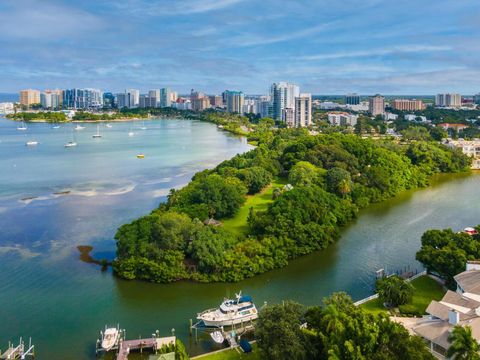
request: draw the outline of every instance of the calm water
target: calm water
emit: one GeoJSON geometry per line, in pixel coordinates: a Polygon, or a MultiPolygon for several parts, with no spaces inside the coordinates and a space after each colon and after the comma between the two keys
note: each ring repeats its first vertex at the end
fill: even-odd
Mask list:
{"type": "Polygon", "coordinates": [[[184,185],[195,171],[215,164],[249,148],[245,141],[218,131],[212,124],[175,120],[158,120],[146,123],[148,130],[137,129],[141,124],[115,123],[111,129],[101,126],[102,140],[91,139],[97,125],[86,125],[86,129],[76,133],[78,148],[64,149],[63,144],[72,138],[72,126],[55,130],[44,124],[30,125],[26,134],[20,133],[12,122],[0,119],[0,283],[0,347],[4,347],[8,340],[20,336],[32,336],[37,346],[37,359],[93,359],[95,339],[104,325],[120,323],[127,330],[127,337],[147,336],[157,329],[167,336],[173,327],[194,354],[210,347],[209,342],[203,341],[196,345],[188,335],[188,319],[193,318],[198,311],[214,306],[226,295],[232,295],[240,290],[253,295],[259,304],[293,299],[306,304],[315,304],[333,291],[346,290],[356,299],[369,295],[372,290],[374,271],[380,268],[395,270],[408,266],[421,269],[414,259],[423,231],[429,228],[451,227],[457,229],[480,223],[480,174],[439,177],[429,189],[405,193],[390,201],[375,205],[362,212],[357,221],[344,229],[342,239],[328,250],[293,261],[289,266],[236,284],[200,284],[187,282],[165,285],[123,281],[112,276],[110,272],[101,272],[97,266],[80,262],[76,245],[93,245],[96,257],[114,257],[113,235],[119,225],[151,210],[164,199],[170,188],[184,185]],[[33,138],[41,143],[37,148],[27,148],[23,143],[33,138]],[[62,191],[71,191],[70,195],[53,195],[62,191]],[[136,158],[137,153],[144,153],[146,157],[142,160],[136,158]],[[136,136],[126,136],[131,128],[136,136]]]}

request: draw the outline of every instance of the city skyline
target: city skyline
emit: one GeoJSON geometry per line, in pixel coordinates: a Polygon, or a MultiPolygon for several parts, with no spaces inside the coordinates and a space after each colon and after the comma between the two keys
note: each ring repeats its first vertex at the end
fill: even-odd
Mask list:
{"type": "Polygon", "coordinates": [[[345,1],[339,4],[329,0],[306,2],[268,0],[260,3],[249,0],[180,0],[172,4],[134,0],[123,2],[89,0],[75,5],[65,1],[5,0],[0,6],[0,43],[4,56],[0,60],[1,92],[12,93],[24,88],[58,88],[91,87],[119,92],[127,88],[153,89],[159,87],[169,87],[186,94],[192,88],[213,94],[229,89],[240,89],[246,94],[263,94],[268,92],[268,85],[283,79],[302,86],[302,90],[314,94],[343,94],[353,92],[364,94],[434,94],[440,92],[478,93],[479,86],[475,81],[480,75],[477,60],[480,49],[473,40],[480,32],[475,16],[480,9],[479,2],[465,0],[460,3],[447,1],[402,2],[401,6],[391,1],[372,0],[364,1],[345,1]]]}

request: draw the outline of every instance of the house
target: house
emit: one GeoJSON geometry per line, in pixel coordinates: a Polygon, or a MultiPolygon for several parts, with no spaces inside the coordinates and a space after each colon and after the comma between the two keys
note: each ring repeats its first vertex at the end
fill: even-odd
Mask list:
{"type": "Polygon", "coordinates": [[[457,285],[456,291],[448,291],[440,301],[433,300],[426,309],[427,316],[412,324],[410,331],[415,334],[420,336],[425,339],[432,353],[441,359],[445,358],[447,350],[450,346],[448,338],[454,326],[458,325],[471,327],[473,336],[480,342],[480,262],[467,262],[466,271],[456,275],[454,279],[457,285]]]}
{"type": "Polygon", "coordinates": [[[445,130],[452,129],[454,129],[458,131],[461,131],[469,127],[468,126],[468,125],[461,124],[447,123],[442,123],[437,125],[437,126],[441,127],[445,130]]]}

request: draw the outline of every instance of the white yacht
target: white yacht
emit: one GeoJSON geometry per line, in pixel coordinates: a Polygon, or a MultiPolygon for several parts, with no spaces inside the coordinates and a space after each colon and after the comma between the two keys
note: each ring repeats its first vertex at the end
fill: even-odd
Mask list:
{"type": "Polygon", "coordinates": [[[101,334],[101,346],[103,350],[108,351],[118,344],[119,337],[120,333],[119,328],[112,327],[110,328],[105,328],[105,332],[101,334]]]}
{"type": "Polygon", "coordinates": [[[131,137],[135,135],[133,131],[129,131],[128,134],[129,137],[131,137]]]}
{"type": "Polygon", "coordinates": [[[85,127],[78,124],[74,129],[78,131],[78,130],[82,130],[86,128],[85,127]]]}
{"type": "Polygon", "coordinates": [[[65,148],[76,147],[77,145],[78,144],[74,141],[70,141],[65,144],[65,148]]]}
{"type": "Polygon", "coordinates": [[[27,141],[26,144],[26,146],[34,146],[38,145],[38,141],[32,140],[31,141],[27,141]]]}
{"type": "Polygon", "coordinates": [[[219,327],[226,326],[230,326],[258,319],[258,311],[250,296],[242,296],[241,293],[236,294],[236,299],[225,299],[219,307],[220,308],[210,309],[198,314],[197,315],[197,319],[203,321],[206,326],[214,326],[219,327]]]}
{"type": "Polygon", "coordinates": [[[112,128],[112,125],[108,123],[105,125],[107,128],[112,128]]]}

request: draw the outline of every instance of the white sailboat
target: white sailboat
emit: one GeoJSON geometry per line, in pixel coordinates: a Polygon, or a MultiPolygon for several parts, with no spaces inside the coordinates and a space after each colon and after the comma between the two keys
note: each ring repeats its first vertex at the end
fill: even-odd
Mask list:
{"type": "Polygon", "coordinates": [[[30,140],[32,141],[27,141],[26,144],[26,146],[34,146],[38,145],[38,141],[34,140],[30,140]]]}
{"type": "Polygon", "coordinates": [[[258,312],[250,296],[242,296],[241,293],[236,294],[236,299],[225,299],[218,308],[210,309],[198,314],[197,315],[197,319],[202,321],[207,326],[213,326],[217,327],[226,326],[230,326],[258,319],[258,312]]]}
{"type": "Polygon", "coordinates": [[[93,138],[101,138],[102,136],[99,131],[99,126],[97,123],[97,130],[96,134],[92,135],[93,138]]]}
{"type": "Polygon", "coordinates": [[[17,130],[22,131],[26,131],[27,129],[27,127],[24,121],[23,120],[21,125],[17,127],[17,130]]]}
{"type": "Polygon", "coordinates": [[[73,135],[73,139],[67,142],[64,146],[65,148],[69,148],[76,147],[77,145],[76,139],[75,137],[75,133],[73,132],[72,131],[73,135]]]}
{"type": "Polygon", "coordinates": [[[145,125],[145,121],[143,121],[142,126],[139,128],[142,130],[147,130],[147,127],[145,125]]]}

